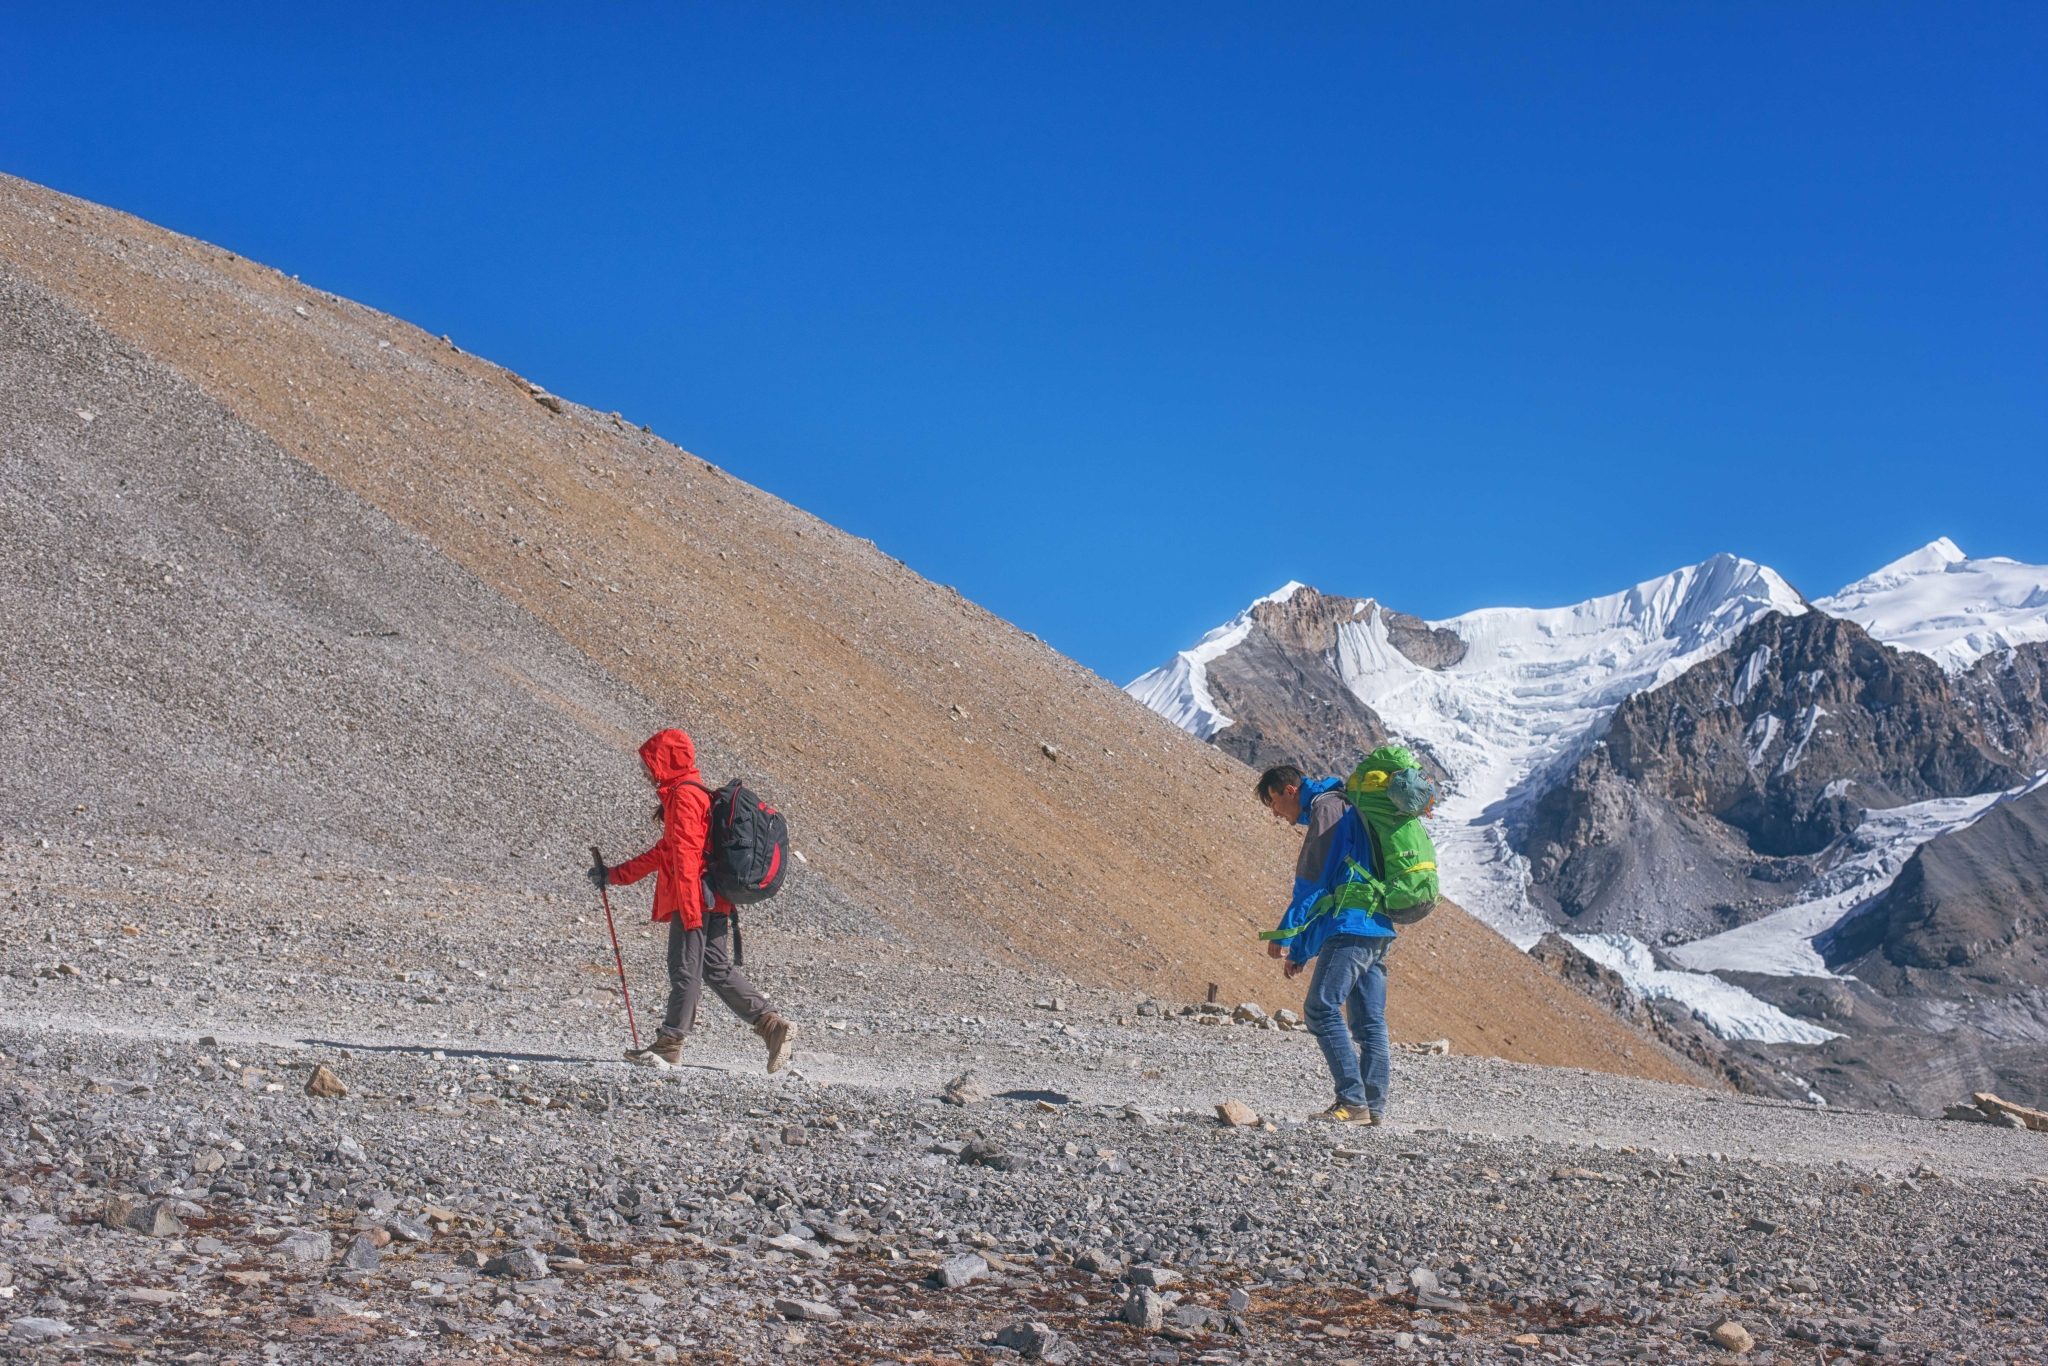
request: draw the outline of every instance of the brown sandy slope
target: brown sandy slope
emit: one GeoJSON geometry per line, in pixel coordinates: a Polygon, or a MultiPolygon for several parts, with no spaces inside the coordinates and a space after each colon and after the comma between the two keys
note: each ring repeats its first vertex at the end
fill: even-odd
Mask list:
{"type": "MultiPolygon", "coordinates": [[[[1293,839],[1249,801],[1250,770],[1175,730],[1098,676],[877,550],[617,419],[567,402],[545,407],[519,377],[414,328],[197,241],[18,180],[0,177],[0,263],[198,386],[237,418],[427,541],[722,752],[745,756],[749,778],[788,809],[813,871],[926,947],[1049,967],[1080,980],[1186,999],[1214,980],[1230,999],[1276,998],[1279,983],[1253,938],[1287,885],[1293,839]]],[[[1402,939],[1392,1016],[1401,1038],[1449,1036],[1460,1051],[1680,1080],[1686,1073],[1462,913],[1449,909],[1402,939]]]]}

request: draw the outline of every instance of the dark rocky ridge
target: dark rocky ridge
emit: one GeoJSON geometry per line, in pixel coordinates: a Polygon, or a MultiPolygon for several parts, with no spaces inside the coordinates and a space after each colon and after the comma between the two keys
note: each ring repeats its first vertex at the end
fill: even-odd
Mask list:
{"type": "MultiPolygon", "coordinates": [[[[1527,844],[1538,881],[1531,896],[1578,929],[1628,931],[1653,942],[1687,940],[1757,917],[1790,900],[1866,808],[2017,787],[2042,757],[2042,646],[2023,647],[1951,678],[1927,659],[1881,646],[1854,624],[1817,614],[1760,619],[1718,657],[1619,708],[1605,740],[1540,802],[1527,844]]],[[[1566,979],[1744,1091],[1790,1098],[1809,1083],[1833,1104],[1930,1113],[1979,1089],[2041,1103],[2048,1085],[2048,795],[2036,791],[1920,848],[1885,895],[1818,943],[1839,981],[1726,971],[1716,974],[1789,1013],[1845,1035],[1820,1046],[1724,1042],[1688,1028],[1671,1010],[1654,1019],[1613,1000],[1614,989],[1551,963],[1566,979]]]]}
{"type": "Polygon", "coordinates": [[[1996,791],[2024,782],[2040,749],[2040,663],[2031,653],[1953,681],[1930,660],[1876,643],[1856,624],[1813,612],[1794,618],[1772,613],[1742,631],[1728,650],[1618,707],[1603,741],[1585,755],[1568,778],[1539,801],[1525,840],[1539,904],[1582,928],[1625,929],[1648,938],[1690,938],[1753,918],[1786,902],[1813,871],[1812,858],[1861,821],[1863,809],[1996,791]]]}
{"type": "Polygon", "coordinates": [[[1885,895],[1863,913],[1837,927],[1821,945],[1831,966],[1875,984],[1926,987],[1936,980],[1971,982],[1961,994],[1972,997],[1986,980],[2048,987],[2048,789],[2037,789],[2000,803],[1971,825],[1934,838],[1915,852],[1885,895]]]}
{"type": "Polygon", "coordinates": [[[1235,722],[1211,738],[1214,744],[1256,769],[1288,761],[1314,773],[1348,773],[1364,755],[1391,738],[1379,715],[1344,686],[1334,661],[1339,626],[1381,612],[1391,643],[1411,660],[1427,668],[1446,668],[1463,658],[1466,646],[1451,630],[1430,627],[1419,618],[1385,609],[1373,600],[1322,594],[1311,587],[1301,587],[1285,602],[1262,601],[1251,610],[1253,625],[1243,642],[1207,666],[1208,686],[1218,708],[1235,722]]]}

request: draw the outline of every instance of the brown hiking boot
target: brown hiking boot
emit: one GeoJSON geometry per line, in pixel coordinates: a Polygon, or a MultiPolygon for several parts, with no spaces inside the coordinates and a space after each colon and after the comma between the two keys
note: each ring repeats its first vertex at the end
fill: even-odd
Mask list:
{"type": "Polygon", "coordinates": [[[685,1041],[683,1037],[673,1037],[662,1035],[646,1050],[651,1054],[672,1066],[678,1065],[682,1048],[685,1041]]]}
{"type": "Polygon", "coordinates": [[[767,1073],[774,1074],[789,1062],[793,1050],[794,1026],[776,1012],[769,1012],[760,1018],[753,1030],[764,1042],[768,1048],[767,1073]]]}

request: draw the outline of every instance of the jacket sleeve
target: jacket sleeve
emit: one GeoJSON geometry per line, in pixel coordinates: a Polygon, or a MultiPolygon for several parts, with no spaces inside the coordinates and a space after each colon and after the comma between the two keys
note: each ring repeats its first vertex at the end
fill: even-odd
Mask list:
{"type": "Polygon", "coordinates": [[[640,855],[622,864],[614,865],[608,870],[608,880],[611,885],[630,885],[639,881],[657,869],[661,852],[666,840],[665,835],[663,840],[640,855]]]}

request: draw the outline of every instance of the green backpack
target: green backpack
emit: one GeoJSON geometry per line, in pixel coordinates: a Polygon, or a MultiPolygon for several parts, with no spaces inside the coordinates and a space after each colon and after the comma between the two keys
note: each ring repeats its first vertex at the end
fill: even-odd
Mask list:
{"type": "Polygon", "coordinates": [[[1417,923],[1430,913],[1440,894],[1435,847],[1421,819],[1433,807],[1436,791],[1409,750],[1396,745],[1378,748],[1361,763],[1346,782],[1345,794],[1371,835],[1376,873],[1338,888],[1334,907],[1358,907],[1383,915],[1396,926],[1417,923]]]}

